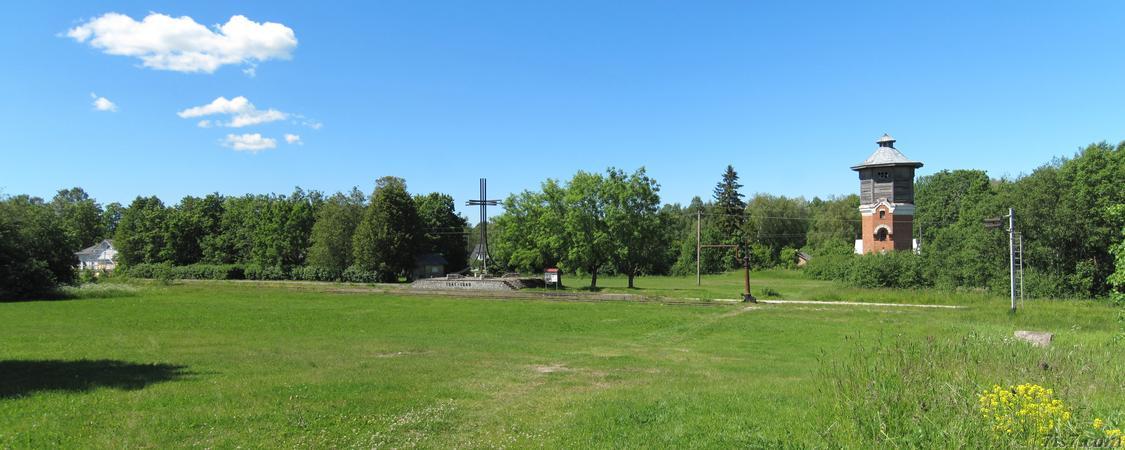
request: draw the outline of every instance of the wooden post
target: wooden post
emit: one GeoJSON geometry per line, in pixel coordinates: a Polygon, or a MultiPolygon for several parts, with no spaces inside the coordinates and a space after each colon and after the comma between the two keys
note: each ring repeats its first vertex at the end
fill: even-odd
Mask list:
{"type": "Polygon", "coordinates": [[[696,229],[697,233],[696,239],[697,249],[696,260],[697,258],[697,286],[701,286],[701,210],[697,210],[697,225],[696,229]]]}

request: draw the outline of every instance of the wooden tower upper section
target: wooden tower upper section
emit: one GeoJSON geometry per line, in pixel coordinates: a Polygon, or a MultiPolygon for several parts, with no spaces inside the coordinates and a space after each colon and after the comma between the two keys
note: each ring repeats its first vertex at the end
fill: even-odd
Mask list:
{"type": "Polygon", "coordinates": [[[894,147],[895,139],[885,134],[878,140],[875,152],[860,164],[850,167],[858,172],[860,181],[860,210],[862,218],[862,236],[855,241],[855,253],[866,253],[916,249],[917,245],[912,236],[914,205],[914,175],[917,168],[922,167],[922,162],[910,160],[894,147]]]}
{"type": "Polygon", "coordinates": [[[885,133],[877,142],[878,148],[865,161],[850,168],[859,173],[860,185],[860,197],[862,205],[873,205],[883,201],[890,203],[909,204],[914,204],[914,175],[915,169],[923,166],[923,162],[910,160],[902,153],[894,147],[895,139],[885,133]]]}

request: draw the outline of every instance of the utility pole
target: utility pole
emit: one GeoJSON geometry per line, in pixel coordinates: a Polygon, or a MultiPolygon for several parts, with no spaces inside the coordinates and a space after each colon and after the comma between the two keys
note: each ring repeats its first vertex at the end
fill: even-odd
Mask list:
{"type": "Polygon", "coordinates": [[[701,210],[697,210],[696,242],[697,246],[696,262],[697,270],[697,286],[701,286],[701,217],[701,210]]]}
{"type": "Polygon", "coordinates": [[[1013,208],[1009,208],[1009,215],[1008,213],[1009,225],[1008,229],[1009,235],[1009,251],[1010,273],[1010,287],[1011,311],[1014,315],[1016,311],[1015,270],[1015,243],[1014,216],[1014,212],[1013,208]]]}

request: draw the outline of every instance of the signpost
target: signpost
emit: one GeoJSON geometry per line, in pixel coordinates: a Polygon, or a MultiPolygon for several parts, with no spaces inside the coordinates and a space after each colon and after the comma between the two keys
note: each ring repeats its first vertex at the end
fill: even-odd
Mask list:
{"type": "Polygon", "coordinates": [[[544,280],[546,284],[554,285],[555,289],[557,290],[561,284],[561,276],[562,272],[557,268],[546,268],[544,274],[544,280]]]}

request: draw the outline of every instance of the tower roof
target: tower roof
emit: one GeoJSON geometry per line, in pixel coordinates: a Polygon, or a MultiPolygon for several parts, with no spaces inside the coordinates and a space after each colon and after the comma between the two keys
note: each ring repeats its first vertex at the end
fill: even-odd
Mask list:
{"type": "Polygon", "coordinates": [[[859,164],[851,167],[852,170],[858,170],[871,167],[909,166],[917,168],[923,166],[923,162],[910,160],[902,153],[894,147],[895,139],[888,134],[884,134],[881,138],[876,141],[878,146],[875,152],[870,155],[866,160],[859,164]]]}

